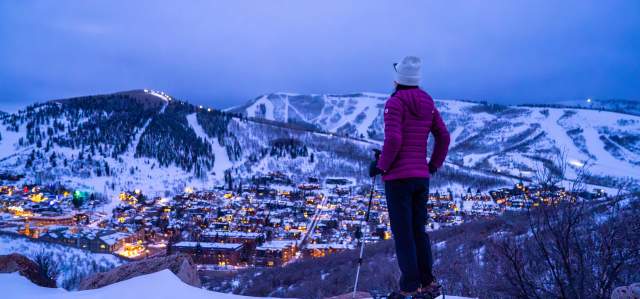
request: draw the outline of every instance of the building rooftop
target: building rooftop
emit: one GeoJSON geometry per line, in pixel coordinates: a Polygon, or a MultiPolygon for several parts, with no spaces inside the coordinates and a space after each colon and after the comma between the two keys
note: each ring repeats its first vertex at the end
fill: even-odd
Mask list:
{"type": "Polygon", "coordinates": [[[101,235],[100,240],[101,240],[110,246],[111,246],[115,244],[120,240],[122,239],[130,236],[130,234],[119,232],[111,234],[102,236],[101,235]]]}
{"type": "Polygon", "coordinates": [[[203,233],[203,235],[208,236],[215,236],[217,235],[223,237],[227,237],[248,238],[257,238],[264,235],[263,233],[253,232],[234,231],[212,230],[208,230],[203,233]]]}
{"type": "Polygon", "coordinates": [[[217,249],[232,250],[236,250],[242,247],[244,245],[240,243],[228,243],[206,242],[197,242],[187,241],[183,241],[172,245],[175,247],[191,248],[191,247],[195,248],[199,243],[202,248],[209,249],[217,249]]]}
{"type": "Polygon", "coordinates": [[[260,246],[257,247],[256,250],[277,250],[284,249],[288,247],[292,247],[295,246],[295,241],[289,240],[276,240],[272,241],[266,242],[260,246]]]}

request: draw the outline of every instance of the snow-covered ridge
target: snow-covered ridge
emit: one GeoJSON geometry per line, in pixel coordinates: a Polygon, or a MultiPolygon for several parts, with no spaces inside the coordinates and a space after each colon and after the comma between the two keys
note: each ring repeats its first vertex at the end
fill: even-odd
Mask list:
{"type": "Polygon", "coordinates": [[[267,124],[257,121],[243,119],[211,109],[206,109],[175,99],[163,92],[146,89],[52,101],[27,107],[21,111],[0,117],[0,170],[25,175],[24,183],[61,183],[72,188],[87,188],[114,198],[120,191],[138,189],[153,196],[167,196],[183,191],[185,187],[210,188],[224,184],[224,172],[232,169],[237,183],[242,178],[264,175],[274,171],[284,171],[289,175],[304,178],[322,173],[354,177],[362,175],[358,168],[362,161],[357,160],[368,156],[369,143],[308,130],[297,130],[276,122],[267,124]],[[285,138],[303,140],[308,155],[294,158],[270,153],[275,141],[285,138]],[[332,143],[350,150],[336,154],[332,143]],[[317,159],[332,156],[331,163],[318,163],[317,159]]]}
{"type": "MultiPolygon", "coordinates": [[[[254,118],[247,120],[232,115],[218,116],[220,111],[199,108],[186,102],[176,100],[165,93],[148,89],[50,102],[0,117],[0,169],[25,174],[31,183],[37,178],[47,182],[57,181],[72,186],[83,186],[111,196],[122,190],[140,189],[152,195],[168,195],[183,190],[186,186],[208,188],[223,184],[223,173],[230,169],[237,178],[265,175],[272,171],[282,171],[303,180],[308,176],[344,176],[360,180],[364,178],[363,161],[370,158],[369,150],[383,140],[383,110],[388,94],[358,93],[343,95],[303,95],[291,93],[275,93],[261,96],[234,110],[254,118]],[[292,138],[305,144],[307,156],[277,156],[271,151],[275,140],[292,138]],[[209,165],[205,170],[187,167],[192,163],[205,159],[209,165]],[[211,147],[205,151],[208,157],[190,150],[203,145],[211,147]],[[27,167],[32,151],[37,151],[34,166],[27,167]],[[151,139],[143,137],[151,130],[156,130],[151,139]],[[78,159],[81,151],[86,159],[91,154],[91,161],[78,159]],[[26,127],[30,124],[39,130],[29,132],[26,127]],[[62,167],[65,159],[73,167],[62,167]],[[170,140],[158,143],[167,134],[170,140]],[[26,142],[34,137],[42,142],[26,142]],[[274,122],[263,122],[256,119],[263,118],[274,122]],[[104,176],[107,163],[110,173],[104,176]],[[54,141],[64,139],[66,145],[54,141]],[[173,159],[167,163],[165,157],[173,159]]],[[[459,100],[435,100],[437,105],[451,133],[451,146],[447,164],[468,172],[472,170],[495,176],[509,175],[507,179],[531,176],[538,164],[552,160],[553,156],[562,151],[566,153],[570,163],[570,175],[586,164],[598,180],[590,183],[601,186],[626,177],[640,181],[640,116],[596,110],[538,107],[502,106],[459,100]]]]}
{"type": "MultiPolygon", "coordinates": [[[[560,152],[565,152],[571,166],[570,175],[580,167],[586,166],[592,174],[601,177],[608,176],[620,178],[629,177],[640,180],[640,116],[595,109],[554,107],[505,106],[469,101],[436,99],[436,103],[452,135],[450,163],[520,176],[531,176],[536,164],[550,160],[560,152]]],[[[384,104],[389,95],[373,93],[360,93],[344,95],[304,95],[288,93],[273,93],[258,97],[244,106],[232,110],[249,116],[284,122],[303,123],[329,132],[378,140],[383,139],[383,112],[384,104]]],[[[618,103],[614,101],[597,102],[608,107],[629,107],[633,102],[625,101],[618,103]]]]}

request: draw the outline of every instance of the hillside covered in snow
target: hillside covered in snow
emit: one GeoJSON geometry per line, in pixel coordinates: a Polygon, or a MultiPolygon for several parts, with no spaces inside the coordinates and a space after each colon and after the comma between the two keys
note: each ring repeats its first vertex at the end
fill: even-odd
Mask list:
{"type": "MultiPolygon", "coordinates": [[[[194,105],[154,90],[136,90],[111,94],[56,100],[30,106],[12,114],[0,114],[0,173],[24,175],[23,183],[60,183],[73,187],[86,187],[108,196],[123,190],[140,189],[155,196],[167,196],[183,191],[186,187],[209,188],[220,186],[238,187],[270,174],[281,173],[293,183],[303,182],[309,178],[346,177],[365,183],[370,150],[380,146],[383,136],[383,108],[387,95],[368,93],[344,95],[301,95],[278,93],[261,96],[243,106],[224,111],[194,105]]],[[[564,152],[568,165],[569,180],[577,172],[588,169],[590,186],[616,188],[624,180],[630,179],[634,187],[640,183],[640,116],[588,109],[511,106],[456,100],[436,100],[452,136],[450,154],[433,187],[487,188],[509,185],[518,180],[531,178],[539,167],[556,168],[555,157],[564,152]]]]}
{"type": "MultiPolygon", "coordinates": [[[[563,153],[569,164],[570,176],[584,167],[590,172],[590,183],[597,185],[614,185],[622,178],[630,177],[637,181],[640,177],[640,117],[631,114],[581,108],[512,106],[457,100],[436,100],[437,105],[452,135],[452,140],[448,162],[452,165],[520,177],[531,177],[539,164],[551,168],[555,157],[563,153]]],[[[383,137],[383,108],[388,95],[367,93],[343,95],[299,95],[287,93],[275,93],[259,97],[245,105],[230,110],[247,116],[304,125],[339,134],[381,141],[383,137]]],[[[614,102],[597,102],[612,109],[629,106],[627,102],[620,103],[620,107],[614,102]]]]}
{"type": "Polygon", "coordinates": [[[311,176],[338,176],[359,177],[364,174],[363,161],[367,161],[372,144],[366,141],[342,137],[313,130],[298,128],[282,123],[248,119],[240,115],[197,106],[173,98],[163,93],[150,90],[136,90],[125,92],[52,101],[27,107],[19,112],[0,116],[0,171],[25,175],[25,182],[58,183],[73,186],[84,186],[106,194],[127,190],[139,189],[162,196],[183,191],[185,187],[208,188],[225,185],[237,187],[242,181],[276,172],[283,172],[294,180],[304,180],[311,176]]]}

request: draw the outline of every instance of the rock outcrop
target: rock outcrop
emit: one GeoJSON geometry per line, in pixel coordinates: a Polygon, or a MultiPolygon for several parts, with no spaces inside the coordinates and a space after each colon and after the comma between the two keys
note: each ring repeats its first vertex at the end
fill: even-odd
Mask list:
{"type": "Polygon", "coordinates": [[[45,273],[37,263],[22,255],[14,253],[9,255],[0,255],[0,273],[10,273],[17,272],[28,279],[35,284],[43,287],[56,288],[56,282],[45,273]]]}
{"type": "Polygon", "coordinates": [[[79,290],[84,290],[100,288],[114,283],[135,277],[160,271],[165,269],[169,269],[183,282],[192,286],[198,287],[202,286],[196,267],[193,261],[190,257],[183,255],[171,255],[172,256],[150,258],[140,261],[128,263],[115,268],[109,271],[95,274],[83,279],[80,284],[79,290]]]}

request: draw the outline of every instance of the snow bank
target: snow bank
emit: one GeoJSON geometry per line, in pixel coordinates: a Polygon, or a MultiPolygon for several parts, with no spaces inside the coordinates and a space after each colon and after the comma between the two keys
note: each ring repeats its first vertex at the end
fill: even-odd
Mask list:
{"type": "Polygon", "coordinates": [[[0,274],[0,284],[3,294],[3,298],[22,299],[42,298],[53,299],[137,299],[142,297],[146,298],[163,299],[188,298],[191,299],[203,299],[208,298],[229,299],[252,298],[248,297],[230,294],[218,293],[213,292],[203,289],[196,288],[183,283],[169,269],[151,274],[137,277],[98,289],[73,292],[66,291],[62,289],[58,289],[44,288],[31,283],[30,281],[16,273],[8,274],[0,274]]]}
{"type": "Polygon", "coordinates": [[[53,261],[57,264],[57,269],[60,274],[57,278],[57,282],[58,286],[70,287],[74,288],[80,278],[97,272],[107,271],[122,264],[124,262],[112,254],[101,254],[57,244],[53,244],[41,242],[36,242],[20,237],[0,236],[0,254],[3,255],[15,253],[21,254],[33,260],[37,256],[43,253],[51,257],[53,261]]]}
{"type": "MultiPolygon", "coordinates": [[[[258,298],[209,291],[191,286],[184,283],[169,270],[166,269],[161,271],[146,275],[136,277],[97,289],[81,291],[67,291],[63,289],[46,288],[35,285],[26,278],[21,276],[17,273],[4,274],[0,274],[0,289],[2,289],[3,298],[22,299],[42,298],[51,299],[138,299],[142,296],[146,298],[161,299],[190,298],[188,299],[210,299],[208,298],[227,299],[258,298]]],[[[472,298],[452,296],[447,295],[446,298],[453,299],[472,299],[472,298]]]]}

